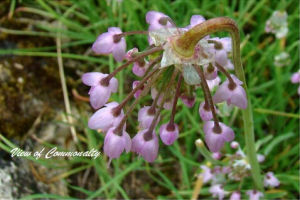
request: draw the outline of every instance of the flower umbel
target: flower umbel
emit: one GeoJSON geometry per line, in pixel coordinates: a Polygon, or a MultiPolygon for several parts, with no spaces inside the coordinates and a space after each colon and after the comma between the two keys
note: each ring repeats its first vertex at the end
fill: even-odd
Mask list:
{"type": "MultiPolygon", "coordinates": [[[[89,127],[93,129],[100,129],[106,133],[104,144],[104,152],[110,159],[119,157],[124,150],[128,152],[129,148],[149,162],[154,162],[158,154],[159,144],[155,129],[161,119],[161,110],[171,110],[169,121],[162,124],[159,130],[161,141],[166,145],[172,145],[179,136],[181,123],[175,123],[175,118],[178,98],[180,98],[187,107],[192,108],[196,101],[195,90],[202,88],[202,102],[199,109],[199,114],[205,123],[203,127],[207,146],[213,152],[219,152],[226,142],[234,140],[234,131],[229,127],[218,120],[216,104],[225,101],[243,109],[247,108],[247,97],[241,81],[227,71],[234,68],[229,56],[233,50],[233,42],[231,38],[211,38],[209,34],[221,30],[223,25],[227,23],[231,26],[235,26],[234,21],[228,18],[219,18],[207,20],[199,14],[191,17],[190,24],[184,28],[177,27],[170,17],[157,11],[149,11],[146,15],[146,21],[149,25],[148,31],[137,31],[123,32],[117,27],[108,28],[108,32],[99,35],[92,48],[96,54],[113,54],[115,60],[119,62],[126,58],[127,62],[119,67],[109,74],[94,72],[84,74],[82,78],[83,83],[91,87],[89,94],[92,107],[99,110],[89,119],[89,127]],[[118,103],[114,102],[106,104],[110,97],[111,93],[117,91],[118,83],[115,75],[128,66],[133,63],[132,72],[139,78],[132,83],[132,90],[122,102],[118,103]],[[143,106],[138,113],[139,130],[132,140],[132,146],[130,137],[126,130],[126,121],[139,100],[151,91],[152,105],[143,106]],[[146,50],[139,52],[138,48],[134,48],[126,53],[126,42],[124,37],[135,34],[143,34],[148,35],[150,46],[146,50]],[[228,79],[219,87],[214,96],[210,92],[219,85],[221,72],[228,79]],[[131,99],[135,99],[124,115],[123,108],[131,99]],[[206,33],[198,33],[204,25],[208,27],[206,33]]],[[[212,193],[222,199],[226,193],[220,185],[210,189],[212,193]]],[[[205,181],[210,180],[208,170],[207,170],[205,181]]]]}

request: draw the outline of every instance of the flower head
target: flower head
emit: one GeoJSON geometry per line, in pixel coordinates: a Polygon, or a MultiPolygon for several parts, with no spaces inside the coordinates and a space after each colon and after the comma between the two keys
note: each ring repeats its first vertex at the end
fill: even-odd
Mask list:
{"type": "Polygon", "coordinates": [[[288,32],[288,27],[287,18],[288,16],[286,12],[284,11],[285,12],[278,11],[274,11],[276,12],[273,12],[271,17],[267,20],[265,28],[265,30],[267,33],[271,33],[275,34],[277,38],[282,38],[286,36],[288,32]]]}
{"type": "Polygon", "coordinates": [[[210,168],[205,165],[201,165],[200,168],[201,166],[202,172],[198,175],[201,175],[203,179],[203,183],[206,183],[210,181],[214,176],[212,173],[210,168]]]}
{"type": "Polygon", "coordinates": [[[95,53],[100,54],[104,54],[106,55],[112,53],[116,61],[121,61],[125,58],[126,52],[126,43],[125,38],[121,36],[122,32],[120,28],[116,27],[110,27],[107,32],[100,34],[96,40],[93,44],[92,49],[95,53]]]}
{"type": "Polygon", "coordinates": [[[93,108],[96,109],[101,108],[108,100],[112,91],[113,93],[117,92],[118,84],[118,80],[114,77],[110,80],[108,85],[102,84],[101,81],[108,75],[97,72],[91,72],[83,74],[82,79],[83,83],[89,86],[91,86],[89,93],[90,97],[90,102],[93,108]]]}

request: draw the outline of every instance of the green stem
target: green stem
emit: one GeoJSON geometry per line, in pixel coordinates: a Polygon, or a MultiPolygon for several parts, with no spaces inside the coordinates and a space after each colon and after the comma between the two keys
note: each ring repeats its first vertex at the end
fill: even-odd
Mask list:
{"type": "Polygon", "coordinates": [[[248,107],[244,110],[242,112],[244,124],[245,140],[247,152],[247,157],[249,162],[251,166],[251,172],[256,188],[263,191],[263,186],[262,177],[260,173],[260,167],[257,159],[255,147],[254,130],[253,123],[252,108],[246,83],[244,72],[242,65],[240,53],[240,41],[239,32],[238,28],[236,24],[232,19],[225,17],[220,17],[218,18],[211,19],[204,22],[195,26],[187,32],[181,36],[172,41],[173,50],[180,56],[185,57],[191,57],[194,55],[194,51],[195,47],[199,40],[206,36],[216,32],[223,31],[229,32],[232,38],[233,58],[235,68],[235,72],[238,78],[244,83],[243,86],[247,94],[248,100],[248,107]]]}

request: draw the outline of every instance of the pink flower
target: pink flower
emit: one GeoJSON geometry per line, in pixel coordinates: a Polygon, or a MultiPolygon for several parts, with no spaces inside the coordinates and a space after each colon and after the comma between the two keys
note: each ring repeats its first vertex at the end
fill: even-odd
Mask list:
{"type": "Polygon", "coordinates": [[[135,47],[132,49],[128,50],[128,51],[125,56],[125,57],[128,61],[132,61],[130,60],[134,59],[136,52],[137,54],[139,50],[137,50],[139,49],[135,47]]]}
{"type": "Polygon", "coordinates": [[[149,25],[148,31],[153,31],[159,29],[168,27],[172,27],[173,25],[167,20],[168,16],[160,12],[154,11],[148,11],[146,15],[146,21],[149,25]]]}
{"type": "Polygon", "coordinates": [[[213,98],[214,102],[215,103],[219,103],[226,100],[228,105],[232,104],[237,106],[243,109],[246,109],[247,107],[247,98],[246,93],[244,89],[241,85],[242,85],[242,82],[233,75],[231,75],[232,78],[235,84],[234,88],[230,88],[230,83],[228,80],[228,79],[222,84],[216,92],[213,98]]]}
{"type": "Polygon", "coordinates": [[[124,59],[126,52],[126,43],[125,38],[119,35],[123,33],[122,32],[121,29],[117,27],[110,27],[107,32],[100,34],[96,40],[93,44],[92,49],[95,53],[100,54],[104,54],[106,55],[112,53],[116,61],[121,61],[124,59]]]}
{"type": "Polygon", "coordinates": [[[190,19],[190,25],[186,26],[185,29],[187,29],[187,30],[199,24],[200,24],[205,21],[205,18],[203,16],[199,15],[193,15],[190,19]]]}
{"type": "Polygon", "coordinates": [[[148,138],[144,135],[150,130],[146,129],[138,132],[134,138],[132,140],[132,146],[131,151],[135,152],[140,155],[148,162],[152,162],[156,159],[158,152],[159,146],[158,139],[154,131],[151,134],[151,138],[148,138]]]}
{"type": "Polygon", "coordinates": [[[291,76],[291,82],[294,83],[299,83],[300,81],[300,72],[296,72],[292,74],[294,75],[291,76]]]}
{"type": "Polygon", "coordinates": [[[111,159],[120,157],[121,153],[125,150],[128,153],[130,151],[131,147],[131,141],[130,137],[126,131],[123,131],[122,135],[120,136],[114,133],[114,127],[113,127],[108,130],[104,140],[104,152],[110,159],[109,163],[111,160],[111,159]]]}
{"type": "Polygon", "coordinates": [[[180,96],[180,98],[185,105],[189,108],[192,108],[194,105],[196,100],[195,96],[189,96],[184,94],[180,96]]]}
{"type": "Polygon", "coordinates": [[[117,102],[112,102],[104,105],[106,106],[102,108],[95,112],[90,118],[88,122],[88,127],[95,130],[100,129],[105,132],[112,127],[114,127],[118,125],[122,119],[124,115],[123,110],[118,116],[114,116],[113,109],[119,105],[117,102]]]}
{"type": "Polygon", "coordinates": [[[265,175],[264,180],[264,186],[267,187],[268,187],[268,186],[273,188],[274,187],[278,187],[280,184],[279,180],[275,177],[273,172],[269,172],[265,175]]]}
{"type": "Polygon", "coordinates": [[[215,152],[213,153],[212,154],[212,159],[213,157],[216,161],[217,160],[221,159],[222,155],[220,152],[215,152]]]}
{"type": "Polygon", "coordinates": [[[235,191],[231,194],[230,199],[231,200],[240,200],[241,199],[241,195],[239,191],[235,191]]]}
{"type": "Polygon", "coordinates": [[[136,76],[143,77],[149,66],[147,61],[143,60],[143,61],[134,62],[133,66],[132,71],[136,76]]]}
{"type": "Polygon", "coordinates": [[[265,156],[261,154],[257,154],[257,159],[259,163],[263,162],[265,160],[265,156]]]}
{"type": "Polygon", "coordinates": [[[234,69],[234,67],[230,59],[229,59],[227,54],[232,51],[232,41],[230,37],[226,37],[222,38],[214,37],[216,38],[211,38],[211,40],[216,41],[216,42],[221,45],[215,45],[214,52],[215,50],[215,62],[224,67],[228,69],[234,69]]]}
{"type": "Polygon", "coordinates": [[[178,125],[174,123],[173,126],[168,123],[166,124],[161,125],[159,130],[161,139],[164,144],[169,145],[173,144],[176,139],[178,138],[179,132],[178,125]]]}
{"type": "Polygon", "coordinates": [[[205,140],[208,147],[212,152],[218,152],[223,146],[225,142],[229,142],[233,140],[234,138],[234,134],[233,130],[224,124],[220,122],[219,123],[220,129],[221,127],[221,131],[220,133],[216,133],[214,129],[215,125],[213,121],[207,121],[204,125],[205,140]]]}
{"type": "Polygon", "coordinates": [[[225,192],[223,188],[220,184],[216,184],[216,185],[211,186],[209,190],[209,191],[212,195],[214,197],[218,197],[219,200],[222,200],[224,197],[226,192],[225,192]]]}
{"type": "MultiPolygon", "coordinates": [[[[156,108],[154,113],[152,109],[151,110],[151,106],[145,106],[139,110],[138,115],[138,120],[140,127],[140,128],[144,129],[148,129],[150,126],[155,116],[156,108]]],[[[156,123],[156,125],[159,121],[159,118],[156,123]]]]}
{"type": "Polygon", "coordinates": [[[219,85],[221,81],[221,80],[218,75],[215,79],[211,80],[207,80],[207,83],[210,90],[211,92],[215,87],[219,86],[219,85]]]}
{"type": "Polygon", "coordinates": [[[218,77],[216,76],[218,75],[217,72],[218,72],[217,68],[212,65],[213,64],[209,64],[204,66],[204,71],[205,79],[208,80],[213,80],[218,77]]]}
{"type": "Polygon", "coordinates": [[[203,183],[207,183],[208,182],[214,177],[212,173],[210,168],[204,165],[199,166],[201,167],[202,171],[200,175],[201,175],[203,179],[203,183]]]}
{"type": "Polygon", "coordinates": [[[256,190],[248,190],[246,193],[249,197],[250,200],[259,200],[261,196],[262,198],[264,196],[263,193],[260,192],[256,190]]]}
{"type": "MultiPolygon", "coordinates": [[[[134,95],[135,98],[138,98],[142,92],[143,90],[143,86],[142,88],[137,90],[134,95]]],[[[140,82],[141,81],[134,81],[132,85],[132,89],[135,89],[140,82]]]]}
{"type": "Polygon", "coordinates": [[[107,74],[103,74],[98,72],[91,72],[83,74],[82,79],[83,83],[86,85],[91,86],[91,88],[89,92],[90,98],[90,102],[92,106],[94,109],[98,109],[102,107],[108,100],[112,91],[113,93],[117,92],[118,84],[118,80],[114,77],[110,79],[109,84],[108,86],[104,85],[101,84],[101,80],[107,76],[109,76],[107,74]]]}
{"type": "Polygon", "coordinates": [[[202,102],[199,107],[199,114],[200,116],[203,121],[208,121],[212,119],[213,117],[212,113],[209,107],[208,106],[208,111],[207,108],[204,107],[205,103],[206,102],[202,102]]]}
{"type": "Polygon", "coordinates": [[[232,147],[230,148],[237,149],[239,147],[239,143],[235,141],[232,141],[230,145],[232,147]]]}

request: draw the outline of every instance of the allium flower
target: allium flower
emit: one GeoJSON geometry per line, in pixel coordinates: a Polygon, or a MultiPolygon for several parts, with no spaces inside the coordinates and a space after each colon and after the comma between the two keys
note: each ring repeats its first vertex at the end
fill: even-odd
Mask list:
{"type": "Polygon", "coordinates": [[[201,175],[203,179],[203,183],[206,183],[210,181],[214,176],[212,173],[210,168],[205,165],[202,165],[200,166],[202,170],[201,174],[198,175],[201,175]]]}
{"type": "Polygon", "coordinates": [[[278,187],[280,184],[279,180],[275,177],[273,172],[269,172],[265,175],[264,180],[264,186],[267,187],[278,187]]]}
{"type": "Polygon", "coordinates": [[[246,193],[249,197],[250,200],[259,200],[261,196],[262,198],[264,196],[263,193],[260,192],[256,190],[248,190],[246,193]]]}
{"type": "Polygon", "coordinates": [[[218,131],[215,127],[215,123],[212,121],[207,121],[204,125],[205,140],[208,147],[212,152],[218,152],[223,147],[225,142],[229,142],[233,140],[234,138],[234,134],[233,130],[224,124],[223,123],[219,123],[219,125],[220,129],[218,131]]]}
{"type": "MultiPolygon", "coordinates": [[[[143,90],[144,89],[142,86],[142,88],[136,91],[134,95],[135,98],[138,98],[143,90]]],[[[132,84],[132,89],[136,88],[138,86],[140,82],[141,81],[134,81],[132,84]]]]}
{"type": "Polygon", "coordinates": [[[128,153],[130,151],[131,147],[131,141],[130,137],[126,131],[124,131],[123,130],[122,135],[118,135],[115,133],[114,132],[115,128],[113,127],[108,130],[104,140],[104,153],[111,159],[120,157],[121,153],[125,150],[128,153]]]}
{"type": "Polygon", "coordinates": [[[139,112],[138,113],[138,119],[140,127],[141,128],[145,129],[149,128],[155,116],[155,112],[157,111],[156,109],[151,107],[152,106],[146,106],[142,108],[141,108],[139,112]]]}
{"type": "Polygon", "coordinates": [[[235,191],[231,194],[230,199],[231,200],[240,200],[241,199],[241,195],[240,192],[236,191],[235,191]]]}
{"type": "Polygon", "coordinates": [[[226,193],[223,188],[222,185],[218,184],[211,186],[209,190],[209,191],[212,195],[214,197],[218,197],[219,200],[222,200],[225,196],[226,193]]]}
{"type": "Polygon", "coordinates": [[[137,134],[132,140],[132,151],[135,152],[140,155],[148,162],[152,162],[156,159],[158,152],[159,145],[158,143],[158,139],[154,131],[149,134],[149,130],[147,129],[146,129],[137,133],[137,134]]]}
{"type": "Polygon", "coordinates": [[[205,107],[205,102],[202,102],[199,107],[199,114],[202,120],[204,121],[208,121],[212,119],[213,118],[212,111],[211,111],[209,106],[207,104],[205,107]]]}
{"type": "Polygon", "coordinates": [[[154,11],[149,11],[146,15],[146,22],[150,25],[148,29],[150,31],[158,30],[158,29],[171,27],[173,26],[168,19],[170,18],[166,15],[160,12],[154,11]]]}
{"type": "Polygon", "coordinates": [[[125,58],[126,50],[126,43],[125,38],[121,36],[122,32],[120,28],[116,27],[110,27],[109,29],[108,27],[108,32],[100,34],[97,39],[94,43],[92,47],[93,51],[98,54],[102,54],[106,55],[112,53],[116,61],[121,61],[125,58]]]}
{"type": "Polygon", "coordinates": [[[265,31],[268,33],[273,33],[275,34],[277,38],[281,38],[286,37],[286,36],[288,32],[288,27],[287,18],[288,16],[286,12],[284,11],[285,12],[278,11],[274,11],[271,17],[267,20],[265,28],[265,31]]]}
{"type": "MultiPolygon", "coordinates": [[[[88,125],[91,129],[100,129],[107,133],[105,141],[105,153],[111,158],[118,157],[124,149],[128,150],[128,143],[121,143],[127,138],[126,121],[142,96],[151,93],[152,101],[151,106],[143,106],[138,113],[139,131],[132,141],[132,150],[145,158],[148,162],[152,162],[156,159],[158,152],[158,138],[155,133],[155,129],[160,121],[161,111],[166,110],[171,110],[169,123],[161,125],[160,132],[160,137],[164,144],[171,145],[178,138],[179,128],[174,121],[179,97],[187,107],[193,107],[196,101],[195,90],[201,87],[202,91],[200,98],[205,98],[199,109],[200,118],[207,121],[204,125],[205,140],[211,152],[218,152],[226,142],[232,141],[234,137],[233,130],[219,121],[214,103],[225,101],[229,104],[233,104],[244,109],[247,107],[247,97],[241,81],[228,73],[226,69],[233,69],[233,65],[229,57],[232,51],[232,46],[237,49],[232,53],[238,55],[239,44],[232,43],[231,38],[212,37],[208,34],[211,28],[218,30],[225,25],[232,27],[232,31],[237,31],[234,20],[223,17],[206,21],[201,15],[195,15],[191,17],[189,25],[184,28],[177,27],[170,17],[157,11],[149,11],[146,15],[146,21],[149,25],[148,31],[138,30],[126,32],[122,32],[120,28],[114,27],[108,28],[108,32],[101,34],[94,43],[92,49],[96,54],[112,54],[118,62],[126,58],[127,62],[118,67],[109,74],[94,72],[84,74],[82,78],[83,83],[91,87],[89,94],[92,107],[98,109],[90,119],[88,125]],[[116,77],[117,73],[132,65],[132,72],[141,79],[132,83],[132,90],[119,104],[115,102],[107,103],[112,92],[117,92],[118,84],[116,77]],[[139,52],[138,48],[133,48],[126,53],[126,42],[124,37],[136,34],[142,34],[147,36],[150,43],[149,47],[139,52]],[[228,78],[216,92],[213,99],[211,92],[221,81],[217,73],[222,73],[228,78]],[[125,115],[122,110],[127,104],[130,104],[125,115]]],[[[236,67],[241,67],[235,58],[236,67]]],[[[238,36],[233,34],[233,38],[238,36]]]]}
{"type": "Polygon", "coordinates": [[[82,79],[83,83],[89,86],[91,86],[91,88],[89,92],[90,98],[90,102],[93,108],[96,109],[101,108],[108,100],[112,91],[113,93],[117,92],[118,84],[118,82],[116,78],[112,78],[109,82],[108,86],[101,82],[104,78],[108,76],[107,74],[103,74],[98,72],[90,72],[88,73],[83,74],[82,79]]]}
{"type": "Polygon", "coordinates": [[[183,94],[180,96],[180,98],[182,101],[188,108],[192,108],[194,105],[196,100],[195,96],[190,96],[183,94]]]}
{"type": "Polygon", "coordinates": [[[112,103],[105,104],[105,106],[94,113],[89,120],[88,123],[89,128],[97,130],[98,129],[100,129],[105,132],[112,127],[117,126],[120,122],[124,114],[122,110],[120,113],[118,113],[113,109],[116,108],[119,104],[116,102],[110,102],[112,103]]]}
{"type": "Polygon", "coordinates": [[[160,134],[160,137],[163,143],[167,145],[172,145],[177,138],[178,138],[179,132],[178,125],[173,123],[174,124],[167,123],[167,124],[162,124],[159,130],[160,134]]]}
{"type": "Polygon", "coordinates": [[[246,93],[244,89],[241,85],[242,85],[242,82],[238,79],[235,76],[231,75],[232,79],[230,80],[227,79],[219,88],[216,92],[213,98],[213,99],[215,103],[219,103],[223,101],[227,101],[228,105],[232,104],[237,106],[243,109],[246,109],[247,107],[247,100],[246,93]]]}

